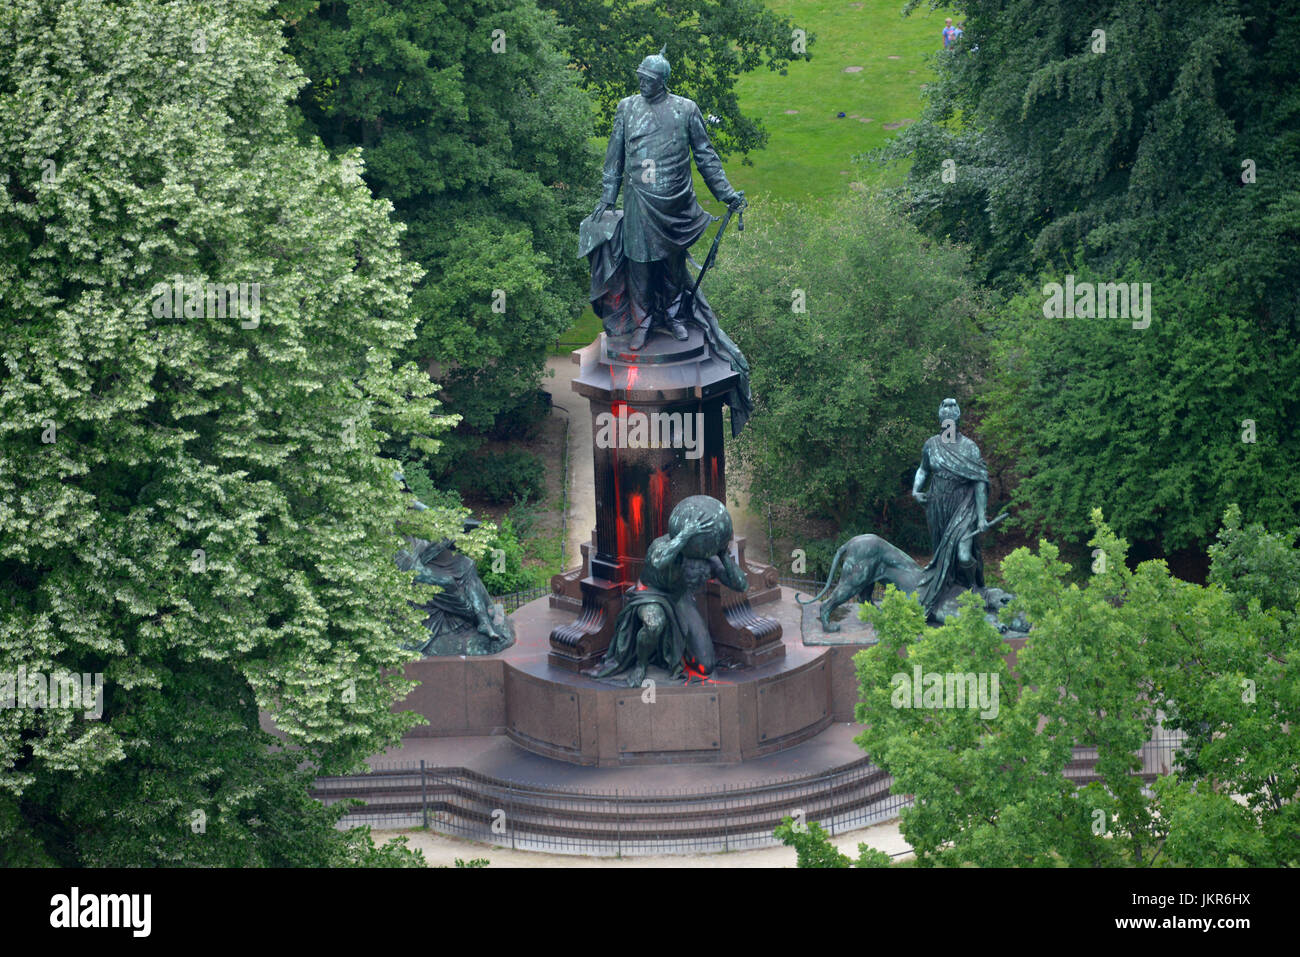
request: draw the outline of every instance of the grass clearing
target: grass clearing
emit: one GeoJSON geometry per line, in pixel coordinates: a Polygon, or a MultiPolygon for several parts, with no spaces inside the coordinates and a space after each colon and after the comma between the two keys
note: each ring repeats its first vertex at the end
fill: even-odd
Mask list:
{"type": "MultiPolygon", "coordinates": [[[[852,156],[882,147],[897,131],[885,127],[920,118],[923,86],[934,78],[929,59],[942,48],[941,31],[948,11],[919,8],[907,17],[902,16],[903,0],[769,0],[768,6],[814,37],[812,62],[793,62],[784,76],[766,69],[742,76],[736,90],[744,111],[759,118],[770,132],[767,148],[750,154],[748,164],[735,155],[725,162],[729,180],[754,205],[750,215],[761,216],[764,201],[815,202],[838,196],[854,182],[893,184],[902,178],[903,168],[882,169],[853,164],[852,156]]],[[[558,355],[595,339],[602,327],[589,306],[551,352],[558,355]]],[[[696,172],[696,195],[711,214],[719,217],[725,209],[713,199],[696,172]]],[[[692,248],[698,263],[704,259],[716,225],[692,248]]],[[[635,91],[633,79],[629,78],[629,94],[635,91]]]]}

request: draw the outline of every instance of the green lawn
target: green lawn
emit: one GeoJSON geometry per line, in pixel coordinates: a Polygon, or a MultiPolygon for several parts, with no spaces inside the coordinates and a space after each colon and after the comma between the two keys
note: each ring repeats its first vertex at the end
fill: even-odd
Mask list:
{"type": "MultiPolygon", "coordinates": [[[[734,155],[724,162],[730,182],[753,204],[747,216],[761,216],[763,200],[790,202],[827,199],[843,193],[852,181],[877,182],[902,175],[899,169],[889,171],[853,164],[852,156],[883,146],[897,132],[884,126],[918,118],[922,107],[922,88],[933,76],[926,58],[942,48],[941,32],[946,12],[919,8],[906,18],[901,15],[904,0],[769,0],[769,6],[814,37],[811,62],[796,61],[785,76],[764,69],[740,78],[736,87],[743,111],[761,120],[771,135],[766,149],[750,154],[750,166],[734,155]],[[863,69],[845,73],[852,65],[863,69]]],[[[566,342],[590,342],[600,331],[600,324],[589,308],[562,338],[566,342]]],[[[723,212],[696,174],[696,192],[703,206],[716,217],[723,212]]],[[[713,229],[692,249],[696,260],[702,262],[713,234],[713,229]]],[[[635,90],[629,77],[629,94],[635,90]]]]}
{"type": "Polygon", "coordinates": [[[843,191],[851,180],[878,180],[883,172],[853,165],[851,156],[883,146],[897,132],[884,126],[918,118],[922,107],[922,87],[934,77],[926,59],[941,49],[944,12],[918,9],[906,18],[901,15],[902,0],[830,0],[769,0],[769,6],[815,36],[811,62],[795,62],[784,77],[765,70],[743,76],[736,85],[742,108],[761,120],[771,135],[766,149],[751,154],[752,166],[743,166],[734,158],[727,164],[729,179],[752,200],[768,197],[786,201],[829,198],[843,191]],[[850,65],[863,68],[858,72],[843,72],[850,65]]]}

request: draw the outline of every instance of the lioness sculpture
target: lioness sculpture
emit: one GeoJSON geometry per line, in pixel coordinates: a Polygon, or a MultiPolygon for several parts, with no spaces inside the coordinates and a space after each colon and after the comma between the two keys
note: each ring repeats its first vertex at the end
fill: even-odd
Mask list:
{"type": "Polygon", "coordinates": [[[855,597],[861,602],[870,601],[876,582],[892,584],[902,592],[915,595],[920,583],[923,569],[915,560],[899,549],[877,535],[869,533],[853,537],[838,549],[833,559],[825,588],[816,597],[805,599],[796,596],[797,603],[808,604],[820,600],[830,592],[830,597],[822,604],[819,617],[823,631],[840,632],[840,625],[830,622],[830,615],[835,608],[855,597]],[[831,586],[843,557],[843,572],[833,591],[831,586]]]}
{"type": "MultiPolygon", "coordinates": [[[[834,609],[855,597],[860,602],[870,602],[876,583],[892,584],[901,592],[916,595],[922,583],[925,569],[900,549],[876,535],[870,533],[853,537],[836,551],[825,587],[818,595],[810,598],[795,597],[799,604],[810,604],[830,595],[821,605],[819,619],[823,631],[832,633],[841,631],[841,626],[829,620],[834,609]],[[831,587],[842,559],[843,567],[838,583],[831,587]]],[[[1028,632],[1028,623],[1020,615],[1009,625],[998,620],[998,611],[1014,600],[1014,595],[994,587],[974,589],[984,600],[987,620],[1002,634],[1028,632]]],[[[939,625],[957,613],[956,594],[945,594],[945,598],[929,617],[939,625]]],[[[953,592],[960,593],[961,589],[954,587],[953,592]]]]}

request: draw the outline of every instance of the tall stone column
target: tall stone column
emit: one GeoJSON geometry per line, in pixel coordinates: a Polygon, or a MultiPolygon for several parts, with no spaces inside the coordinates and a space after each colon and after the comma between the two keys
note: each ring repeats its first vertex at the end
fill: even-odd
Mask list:
{"type": "MultiPolygon", "coordinates": [[[[552,630],[549,660],[555,666],[579,671],[598,664],[609,643],[625,589],[637,581],[648,545],[666,532],[672,508],[689,495],[706,494],[726,503],[723,403],[738,378],[727,363],[712,355],[700,331],[693,329],[683,343],[661,335],[653,337],[641,352],[622,351],[603,335],[575,355],[580,366],[571,388],[588,399],[593,422],[596,523],[591,542],[582,546],[583,567],[553,577],[551,605],[575,611],[576,620],[552,630]],[[666,443],[655,442],[666,425],[674,430],[666,443]]],[[[745,560],[743,537],[732,545],[751,585],[743,596],[712,580],[700,597],[720,660],[752,665],[784,655],[780,625],[755,613],[751,606],[779,599],[776,570],[745,560]]]]}

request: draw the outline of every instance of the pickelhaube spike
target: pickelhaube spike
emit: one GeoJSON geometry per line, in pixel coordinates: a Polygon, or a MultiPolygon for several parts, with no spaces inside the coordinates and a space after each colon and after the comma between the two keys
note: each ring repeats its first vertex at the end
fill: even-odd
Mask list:
{"type": "Polygon", "coordinates": [[[657,77],[666,83],[672,70],[666,58],[666,42],[658,54],[653,54],[645,57],[637,69],[636,73],[657,77]]]}

